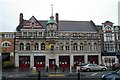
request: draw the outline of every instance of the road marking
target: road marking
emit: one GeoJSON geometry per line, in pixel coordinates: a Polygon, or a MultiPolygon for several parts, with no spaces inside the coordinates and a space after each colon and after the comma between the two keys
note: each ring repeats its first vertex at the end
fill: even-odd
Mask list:
{"type": "Polygon", "coordinates": [[[60,76],[61,76],[61,77],[66,75],[62,74],[58,73],[60,74],[56,73],[58,74],[52,74],[54,73],[47,75],[50,77],[57,76],[55,77],[60,76]]]}
{"type": "Polygon", "coordinates": [[[98,73],[94,73],[90,76],[93,76],[97,74],[98,73]]]}

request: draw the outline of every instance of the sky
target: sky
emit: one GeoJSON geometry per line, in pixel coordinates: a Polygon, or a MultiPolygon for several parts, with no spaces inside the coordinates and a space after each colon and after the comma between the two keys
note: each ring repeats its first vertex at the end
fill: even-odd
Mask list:
{"type": "Polygon", "coordinates": [[[49,20],[49,18],[51,15],[51,6],[53,3],[53,14],[58,13],[59,15],[59,20],[83,21],[88,21],[92,20],[96,25],[100,25],[106,21],[110,21],[114,23],[114,25],[118,25],[118,3],[120,0],[0,0],[0,32],[11,32],[15,31],[15,30],[19,23],[19,14],[22,13],[24,17],[23,18],[27,20],[31,18],[33,15],[38,20],[49,20]]]}

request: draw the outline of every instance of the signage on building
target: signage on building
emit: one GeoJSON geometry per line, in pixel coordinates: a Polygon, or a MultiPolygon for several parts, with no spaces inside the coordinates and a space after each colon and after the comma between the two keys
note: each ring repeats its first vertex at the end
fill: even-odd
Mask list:
{"type": "Polygon", "coordinates": [[[120,52],[117,52],[116,54],[117,58],[120,58],[120,52]]]}

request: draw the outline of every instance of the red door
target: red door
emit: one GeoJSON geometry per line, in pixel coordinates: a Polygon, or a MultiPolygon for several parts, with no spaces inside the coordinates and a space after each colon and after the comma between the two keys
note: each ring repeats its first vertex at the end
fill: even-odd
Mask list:
{"type": "Polygon", "coordinates": [[[54,69],[55,63],[55,59],[49,59],[49,67],[50,69],[54,69]]]}
{"type": "Polygon", "coordinates": [[[68,56],[59,56],[59,66],[60,68],[64,68],[68,69],[70,66],[70,57],[68,56]]]}
{"type": "Polygon", "coordinates": [[[19,56],[19,67],[22,68],[30,68],[30,56],[19,56]]]}
{"type": "Polygon", "coordinates": [[[76,70],[76,66],[81,63],[84,63],[84,56],[74,56],[74,67],[76,70]]]}
{"type": "Polygon", "coordinates": [[[88,57],[88,61],[89,63],[93,63],[98,64],[98,55],[91,55],[89,56],[88,57]]]}
{"type": "Polygon", "coordinates": [[[34,59],[34,66],[38,69],[45,68],[45,56],[35,56],[34,59]]]}

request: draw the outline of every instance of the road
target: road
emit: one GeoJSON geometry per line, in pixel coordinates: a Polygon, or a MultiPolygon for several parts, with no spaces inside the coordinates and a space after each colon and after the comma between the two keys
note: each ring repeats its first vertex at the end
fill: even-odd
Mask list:
{"type": "MultiPolygon", "coordinates": [[[[6,80],[26,80],[24,79],[29,80],[38,80],[38,75],[31,75],[30,72],[21,72],[17,73],[11,72],[3,72],[4,77],[5,76],[7,76],[8,79],[6,80]]],[[[91,80],[89,79],[94,80],[101,80],[102,75],[105,74],[112,72],[114,71],[93,71],[91,72],[80,72],[80,80],[91,80]]],[[[47,74],[42,72],[41,75],[42,75],[40,80],[79,80],[77,78],[77,76],[78,78],[77,73],[74,72],[70,74],[71,73],[65,73],[65,76],[60,77],[62,76],[59,76],[55,77],[57,76],[53,77],[48,77],[48,74],[51,74],[49,73],[47,74]]]]}
{"type": "MultiPolygon", "coordinates": [[[[43,77],[39,80],[79,80],[77,78],[73,77],[43,77]]],[[[37,80],[39,79],[34,77],[32,78],[9,78],[6,80],[37,80]]],[[[80,78],[80,80],[91,80],[89,79],[94,80],[102,80],[99,78],[80,78]]]]}

